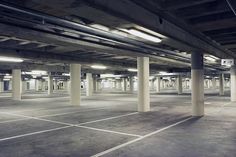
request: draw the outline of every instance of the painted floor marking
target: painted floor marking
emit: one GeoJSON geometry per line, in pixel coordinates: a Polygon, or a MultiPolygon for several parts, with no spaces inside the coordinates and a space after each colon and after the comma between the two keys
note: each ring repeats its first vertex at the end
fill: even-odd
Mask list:
{"type": "Polygon", "coordinates": [[[193,119],[193,117],[189,117],[189,118],[183,120],[168,126],[163,128],[150,133],[146,135],[142,136],[138,138],[122,144],[109,149],[105,151],[99,153],[92,156],[90,157],[99,157],[101,156],[109,153],[124,147],[131,144],[142,140],[146,138],[159,133],[173,127],[185,122],[191,119],[193,119]]]}

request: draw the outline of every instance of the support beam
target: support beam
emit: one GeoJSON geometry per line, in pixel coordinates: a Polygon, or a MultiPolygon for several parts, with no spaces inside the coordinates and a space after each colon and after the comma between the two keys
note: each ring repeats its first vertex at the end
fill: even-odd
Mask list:
{"type": "Polygon", "coordinates": [[[12,96],[13,100],[21,100],[21,70],[19,69],[15,69],[13,70],[12,71],[12,96]]]}
{"type": "Polygon", "coordinates": [[[203,54],[198,52],[192,52],[191,57],[191,71],[192,89],[192,115],[195,116],[203,116],[204,114],[204,78],[203,61],[203,54]]]}
{"type": "Polygon", "coordinates": [[[93,81],[92,74],[91,73],[87,73],[86,76],[86,84],[87,82],[86,87],[86,96],[92,96],[93,92],[93,81]]]}
{"type": "Polygon", "coordinates": [[[231,67],[230,72],[230,76],[231,86],[230,84],[231,90],[231,101],[234,102],[236,101],[236,66],[235,65],[231,67]]]}
{"type": "Polygon", "coordinates": [[[80,106],[81,96],[81,65],[79,64],[71,64],[70,66],[70,70],[71,80],[70,87],[71,93],[70,91],[71,101],[71,105],[75,105],[80,106]]]}
{"type": "Polygon", "coordinates": [[[219,79],[219,95],[222,96],[224,95],[224,74],[220,74],[219,79]]]}
{"type": "Polygon", "coordinates": [[[138,78],[138,111],[141,112],[145,112],[150,111],[150,102],[149,85],[149,58],[147,57],[138,57],[137,60],[138,78]]]}

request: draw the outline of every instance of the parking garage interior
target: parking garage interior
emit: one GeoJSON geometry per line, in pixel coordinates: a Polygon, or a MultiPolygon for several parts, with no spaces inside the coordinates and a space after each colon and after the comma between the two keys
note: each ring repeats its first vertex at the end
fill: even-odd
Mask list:
{"type": "Polygon", "coordinates": [[[236,3],[232,0],[93,0],[0,0],[0,157],[148,157],[232,157],[236,156],[235,148],[236,144],[236,68],[235,64],[236,54],[236,3]]]}

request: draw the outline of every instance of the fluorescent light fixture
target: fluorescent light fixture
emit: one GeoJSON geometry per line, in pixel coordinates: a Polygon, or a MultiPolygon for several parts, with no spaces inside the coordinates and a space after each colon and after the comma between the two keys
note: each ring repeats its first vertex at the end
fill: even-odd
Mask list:
{"type": "Polygon", "coordinates": [[[30,72],[37,74],[46,75],[47,73],[47,71],[37,70],[33,70],[30,72]]]}
{"type": "Polygon", "coordinates": [[[102,69],[107,69],[107,67],[106,66],[98,65],[92,65],[91,68],[95,69],[99,69],[104,70],[102,69]]]}
{"type": "Polygon", "coordinates": [[[148,29],[140,26],[135,26],[135,28],[138,28],[136,29],[141,30],[148,33],[161,38],[163,39],[167,38],[167,37],[159,33],[148,29]]]}
{"type": "Polygon", "coordinates": [[[23,59],[12,57],[10,57],[0,56],[0,62],[23,62],[23,59]]]}
{"type": "Polygon", "coordinates": [[[205,59],[212,62],[217,62],[215,61],[219,60],[219,58],[212,55],[208,55],[203,57],[205,58],[205,59]]]}
{"type": "Polygon", "coordinates": [[[129,68],[128,71],[133,72],[137,72],[138,70],[137,69],[129,68]]]}
{"type": "Polygon", "coordinates": [[[153,80],[154,78],[154,76],[150,76],[149,79],[149,80],[153,80]]]}
{"type": "Polygon", "coordinates": [[[32,72],[25,72],[25,74],[32,75],[46,75],[47,73],[47,71],[35,70],[30,71],[32,72]]]}
{"type": "Polygon", "coordinates": [[[100,78],[115,78],[116,79],[122,77],[122,75],[118,75],[110,74],[102,74],[101,73],[100,78]]]}
{"type": "Polygon", "coordinates": [[[13,77],[9,75],[7,75],[3,77],[5,78],[3,79],[11,79],[13,77]]]}
{"type": "Polygon", "coordinates": [[[100,78],[104,78],[115,77],[115,75],[113,74],[102,74],[101,73],[100,78]]]}
{"type": "Polygon", "coordinates": [[[144,33],[140,31],[134,29],[130,29],[129,31],[128,29],[128,33],[129,33],[135,36],[148,40],[156,43],[160,43],[161,41],[161,39],[157,37],[144,33]]]}
{"type": "Polygon", "coordinates": [[[209,56],[205,56],[204,58],[209,61],[214,62],[217,60],[213,58],[212,58],[209,56]]]}
{"type": "Polygon", "coordinates": [[[115,34],[120,35],[126,37],[128,37],[128,34],[125,32],[124,32],[117,30],[112,30],[111,32],[115,34]]]}
{"type": "Polygon", "coordinates": [[[63,76],[70,76],[70,73],[62,73],[63,76]]]}
{"type": "Polygon", "coordinates": [[[210,57],[216,59],[214,60],[218,60],[221,59],[217,57],[212,55],[209,55],[210,57]]]}
{"type": "Polygon", "coordinates": [[[111,30],[107,27],[103,25],[97,24],[91,24],[90,27],[91,27],[102,30],[107,31],[111,30]]]}
{"type": "Polygon", "coordinates": [[[168,73],[164,71],[160,71],[159,74],[166,74],[168,73]]]}

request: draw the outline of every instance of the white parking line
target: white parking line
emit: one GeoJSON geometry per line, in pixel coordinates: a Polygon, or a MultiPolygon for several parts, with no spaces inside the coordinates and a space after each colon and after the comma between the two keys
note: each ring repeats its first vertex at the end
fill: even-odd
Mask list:
{"type": "Polygon", "coordinates": [[[8,123],[20,121],[27,120],[30,118],[20,118],[22,119],[17,119],[4,121],[1,121],[0,124],[8,123]]]}
{"type": "Polygon", "coordinates": [[[92,156],[90,157],[99,157],[101,156],[109,153],[124,147],[131,144],[136,142],[139,141],[140,141],[146,138],[159,133],[163,131],[178,125],[187,121],[191,119],[193,119],[193,117],[189,117],[189,118],[183,120],[168,126],[161,129],[155,131],[146,135],[142,136],[138,138],[122,144],[115,147],[109,149],[105,151],[99,153],[92,156]]]}
{"type": "Polygon", "coordinates": [[[77,125],[78,126],[74,126],[76,127],[88,129],[93,130],[104,132],[107,132],[117,134],[129,136],[138,137],[143,137],[141,135],[133,134],[132,134],[121,132],[114,131],[102,129],[90,127],[77,125]]]}
{"type": "Polygon", "coordinates": [[[93,111],[103,110],[107,108],[100,108],[98,109],[85,110],[75,111],[68,112],[62,113],[53,114],[49,115],[51,114],[48,115],[36,116],[40,118],[46,117],[49,117],[58,116],[70,114],[79,113],[93,111]]]}
{"type": "Polygon", "coordinates": [[[138,112],[134,112],[132,113],[125,114],[123,115],[115,116],[107,118],[96,120],[82,123],[79,123],[79,125],[83,125],[97,122],[109,120],[119,118],[128,116],[136,114],[138,114],[138,112]]]}
{"type": "Polygon", "coordinates": [[[24,134],[10,137],[0,139],[0,142],[13,139],[18,138],[19,138],[32,135],[43,133],[54,131],[63,129],[68,128],[73,126],[63,126],[65,127],[60,127],[52,129],[44,130],[36,132],[24,134]]]}
{"type": "Polygon", "coordinates": [[[63,122],[56,121],[45,119],[35,117],[22,115],[18,114],[11,113],[1,112],[0,113],[2,113],[12,115],[18,116],[26,118],[39,120],[49,122],[60,124],[72,126],[74,126],[74,124],[67,123],[63,122]]]}
{"type": "MultiPolygon", "coordinates": [[[[194,118],[195,117],[190,117],[188,118],[178,122],[171,125],[158,130],[148,134],[140,137],[136,139],[130,141],[114,147],[107,150],[99,153],[92,156],[90,157],[99,157],[114,151],[129,145],[138,141],[140,141],[146,138],[159,133],[173,127],[185,122],[189,120],[194,118]]],[[[220,107],[216,113],[217,113],[223,110],[223,108],[227,105],[231,103],[232,102],[227,102],[229,103],[226,103],[220,106],[220,107]]],[[[207,97],[207,99],[209,98],[211,97],[207,97]]],[[[211,112],[209,113],[213,113],[215,112],[211,112]]]]}
{"type": "Polygon", "coordinates": [[[94,123],[96,121],[96,122],[101,121],[112,119],[123,117],[131,115],[137,114],[138,112],[131,113],[123,115],[111,117],[98,120],[92,121],[86,122],[84,123],[74,124],[62,122],[51,120],[35,117],[28,116],[15,114],[14,113],[10,113],[0,112],[1,113],[12,115],[19,116],[30,119],[34,119],[43,121],[55,123],[59,124],[66,125],[66,126],[53,129],[38,131],[39,132],[34,132],[26,134],[14,136],[13,137],[9,137],[2,139],[0,139],[0,143],[2,141],[7,141],[5,140],[12,139],[27,136],[43,133],[52,131],[57,130],[61,129],[60,128],[64,129],[62,128],[74,127],[85,128],[87,129],[99,131],[112,133],[117,134],[130,136],[137,137],[141,137],[141,135],[131,134],[126,133],[122,132],[113,131],[102,129],[95,128],[91,127],[81,126],[83,124],[94,123]]]}

